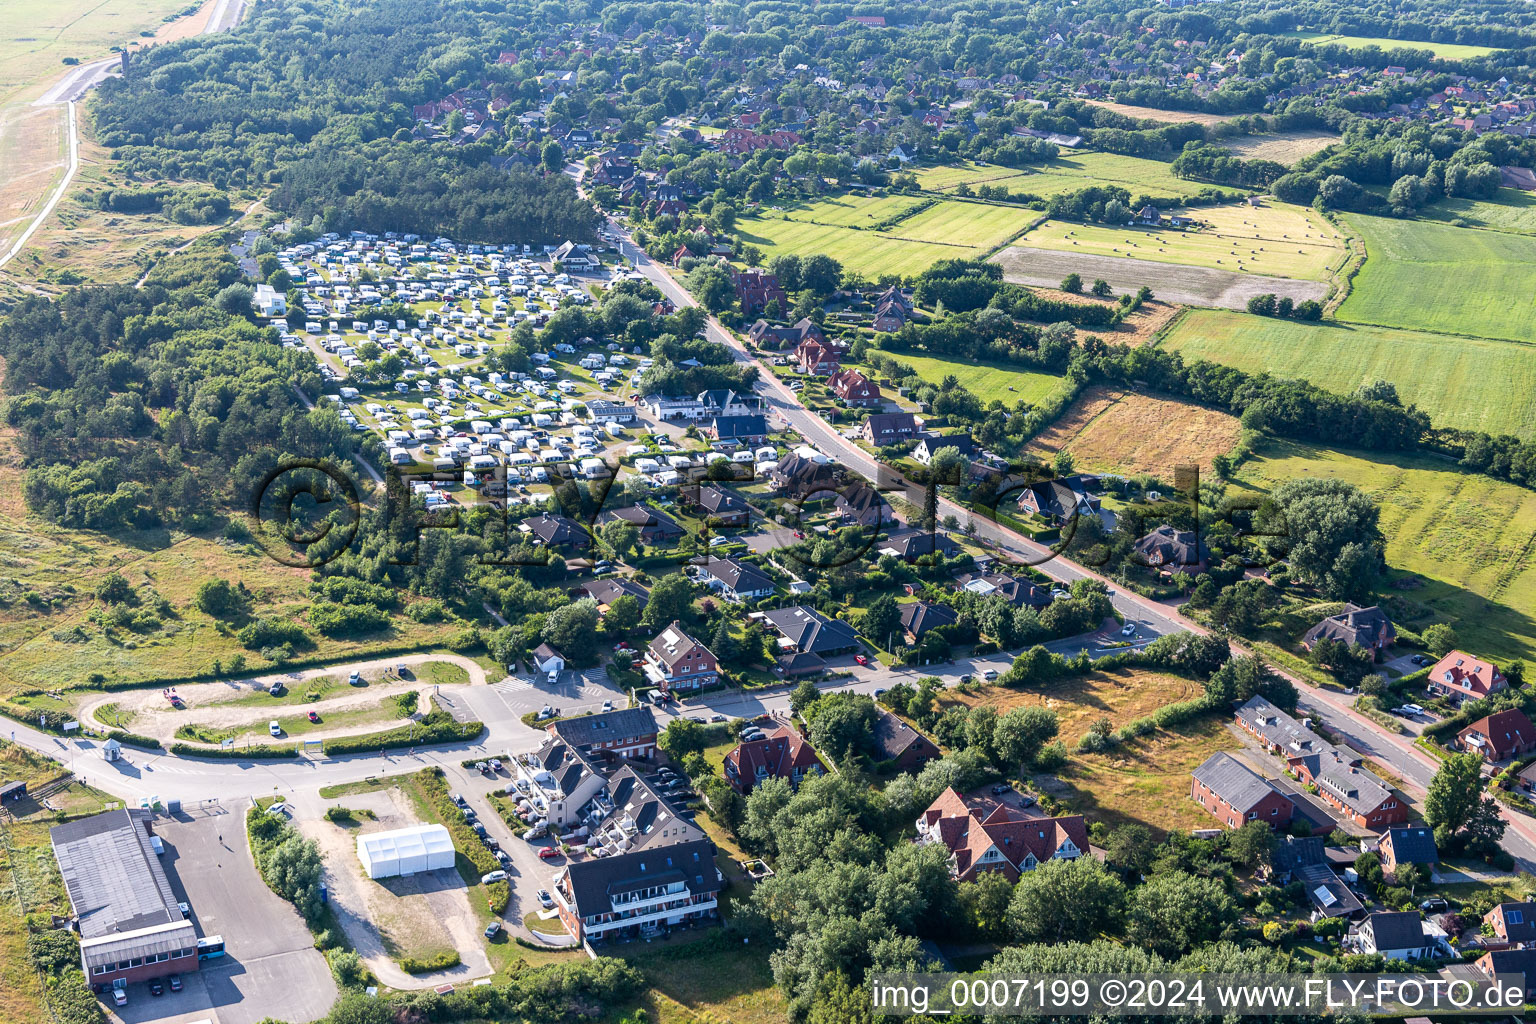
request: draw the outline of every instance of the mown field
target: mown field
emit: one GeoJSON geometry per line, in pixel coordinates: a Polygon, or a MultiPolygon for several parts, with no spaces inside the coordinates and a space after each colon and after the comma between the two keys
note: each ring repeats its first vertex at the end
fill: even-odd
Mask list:
{"type": "Polygon", "coordinates": [[[1394,383],[1403,402],[1428,411],[1437,425],[1536,437],[1536,346],[1505,341],[1460,338],[1431,333],[1328,322],[1310,323],[1215,310],[1191,310],[1164,336],[1162,344],[1185,353],[1187,358],[1204,358],[1250,372],[1268,371],[1278,376],[1301,378],[1338,393],[1349,393],[1364,380],[1383,379],[1394,383]]]}
{"type": "Polygon", "coordinates": [[[1342,44],[1355,50],[1374,45],[1384,51],[1402,48],[1429,50],[1439,57],[1458,59],[1480,56],[1496,52],[1496,48],[1477,45],[1400,40],[1383,37],[1367,37],[1311,32],[1294,31],[1284,34],[1305,42],[1324,44],[1342,44]]]}
{"type": "Polygon", "coordinates": [[[985,404],[996,398],[1011,406],[1020,399],[1030,403],[1038,402],[1059,384],[1060,378],[1054,375],[1031,371],[1021,367],[997,363],[944,359],[908,352],[890,352],[891,357],[911,367],[924,379],[937,382],[947,375],[953,375],[985,404]]]}
{"type": "Polygon", "coordinates": [[[1496,659],[1532,658],[1536,649],[1536,492],[1459,470],[1445,460],[1416,456],[1396,456],[1331,449],[1285,441],[1271,441],[1252,459],[1242,464],[1230,493],[1266,492],[1286,480],[1302,477],[1344,479],[1369,492],[1379,504],[1381,528],[1387,540],[1386,558],[1396,580],[1411,575],[1421,585],[1386,589],[1391,601],[1410,613],[1409,626],[1422,629],[1432,619],[1452,624],[1464,650],[1496,659]]]}
{"type": "Polygon", "coordinates": [[[1345,257],[1344,240],[1333,227],[1310,209],[1272,202],[1257,208],[1236,204],[1181,211],[1197,220],[1199,227],[1188,229],[1108,226],[1049,221],[1029,231],[1021,241],[1023,245],[1090,255],[1127,257],[1150,262],[1180,264],[1306,280],[1323,280],[1345,257]]]}
{"type": "Polygon", "coordinates": [[[1298,130],[1264,135],[1241,136],[1225,140],[1221,144],[1231,152],[1246,159],[1261,159],[1270,160],[1289,166],[1298,160],[1340,140],[1338,133],[1316,130],[1298,130]]]}
{"type": "Polygon", "coordinates": [[[1141,194],[1180,195],[1198,190],[1198,186],[1172,176],[1169,163],[1137,157],[1097,152],[1064,152],[1056,160],[1024,169],[1013,169],[996,166],[978,167],[970,163],[918,170],[916,174],[922,188],[938,191],[951,191],[962,183],[974,186],[978,184],[1004,185],[1011,191],[1047,196],[1091,186],[1118,185],[1130,191],[1133,198],[1141,194]]]}
{"type": "Polygon", "coordinates": [[[904,219],[891,221],[922,202],[908,197],[860,198],[841,197],[784,211],[741,220],[738,227],[743,241],[763,249],[765,259],[781,253],[824,254],[838,260],[844,267],[872,276],[890,273],[914,275],[942,258],[979,258],[1020,232],[1039,216],[1036,210],[959,201],[942,201],[904,219]]]}
{"type": "MultiPolygon", "coordinates": [[[[1161,835],[1170,829],[1201,827],[1211,819],[1189,799],[1189,772],[1216,751],[1237,745],[1221,719],[1215,716],[1172,730],[1163,729],[1102,754],[1072,754],[1068,764],[1052,777],[1038,777],[1035,784],[1068,804],[1072,811],[1113,826],[1128,822],[1142,823],[1161,835]]],[[[1077,740],[1100,718],[1108,718],[1116,728],[1174,702],[1197,697],[1202,688],[1193,680],[1132,668],[1061,681],[1035,693],[987,687],[975,694],[945,695],[945,703],[963,706],[990,705],[1001,711],[1020,706],[1043,706],[1058,712],[1061,738],[1071,752],[1077,740]]]]}
{"type": "Polygon", "coordinates": [[[1347,223],[1365,239],[1367,258],[1337,316],[1342,320],[1479,337],[1530,341],[1531,319],[1536,312],[1536,293],[1531,288],[1531,267],[1536,264],[1536,239],[1510,233],[1474,230],[1433,223],[1348,214],[1347,223]]]}
{"type": "Polygon", "coordinates": [[[160,29],[165,18],[189,7],[189,0],[114,0],[110,4],[94,0],[8,0],[5,7],[4,27],[0,27],[0,103],[12,100],[15,93],[42,80],[59,76],[69,69],[61,61],[72,56],[82,62],[110,55],[111,48],[160,29]]]}
{"type": "Polygon", "coordinates": [[[1165,123],[1196,123],[1207,126],[1219,124],[1228,119],[1226,116],[1202,112],[1167,109],[1104,101],[1087,100],[1089,104],[1100,107],[1128,117],[1165,123]]]}
{"type": "Polygon", "coordinates": [[[1417,217],[1461,227],[1471,227],[1527,234],[1536,234],[1536,195],[1513,188],[1501,188],[1494,200],[1478,200],[1455,198],[1444,198],[1419,210],[1417,217]]]}
{"type": "Polygon", "coordinates": [[[1186,402],[1099,386],[1088,388],[1069,410],[1029,444],[1029,450],[1048,458],[1065,448],[1080,469],[1115,472],[1130,475],[1148,473],[1172,480],[1175,465],[1196,463],[1209,472],[1212,457],[1234,447],[1241,429],[1238,420],[1227,413],[1186,402]]]}

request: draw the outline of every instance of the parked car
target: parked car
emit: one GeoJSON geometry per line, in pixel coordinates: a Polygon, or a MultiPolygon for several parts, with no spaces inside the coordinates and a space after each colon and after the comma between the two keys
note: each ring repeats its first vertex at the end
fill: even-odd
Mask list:
{"type": "Polygon", "coordinates": [[[480,773],[489,775],[491,773],[489,764],[485,761],[481,761],[476,763],[475,767],[480,773]]]}
{"type": "Polygon", "coordinates": [[[190,910],[189,905],[185,902],[179,902],[177,905],[183,919],[186,919],[190,917],[190,910]]]}
{"type": "Polygon", "coordinates": [[[461,808],[466,806],[466,799],[459,793],[455,792],[451,794],[451,800],[461,808]]]}
{"type": "Polygon", "coordinates": [[[163,995],[164,991],[164,987],[163,982],[159,979],[152,979],[149,983],[149,990],[151,995],[157,997],[163,995]]]}
{"type": "Polygon", "coordinates": [[[1421,902],[1420,906],[1420,910],[1426,913],[1440,913],[1450,910],[1448,901],[1443,898],[1437,897],[1432,897],[1421,902]]]}
{"type": "Polygon", "coordinates": [[[179,975],[172,974],[167,980],[171,991],[177,992],[182,990],[183,984],[179,975]]]}
{"type": "Polygon", "coordinates": [[[716,713],[710,716],[708,720],[712,723],[718,723],[728,721],[725,715],[716,713]]]}
{"type": "Polygon", "coordinates": [[[489,885],[495,882],[504,881],[509,877],[505,871],[498,869],[487,873],[481,877],[481,884],[489,885]]]}
{"type": "Polygon", "coordinates": [[[861,666],[868,666],[868,658],[864,655],[860,654],[855,656],[856,663],[861,666]]]}
{"type": "Polygon", "coordinates": [[[601,712],[609,712],[613,710],[613,702],[610,700],[605,700],[602,705],[601,712]]]}
{"type": "Polygon", "coordinates": [[[988,681],[995,681],[998,677],[998,672],[994,669],[988,669],[983,672],[983,678],[988,681]]]}
{"type": "Polygon", "coordinates": [[[561,855],[556,847],[542,847],[539,851],[538,856],[542,859],[553,859],[561,855]]]}
{"type": "Polygon", "coordinates": [[[1121,629],[1121,635],[1127,637],[1135,637],[1137,630],[1137,626],[1132,622],[1121,629]]]}
{"type": "Polygon", "coordinates": [[[312,723],[318,723],[320,720],[318,713],[311,709],[307,714],[308,720],[312,723]]]}
{"type": "Polygon", "coordinates": [[[1430,664],[1430,659],[1424,655],[1414,655],[1410,658],[1411,664],[1422,666],[1430,664]]]}
{"type": "Polygon", "coordinates": [[[501,921],[492,921],[484,930],[484,937],[488,939],[493,939],[500,933],[502,926],[501,921]]]}
{"type": "Polygon", "coordinates": [[[126,1006],[128,1001],[125,988],[113,988],[113,998],[115,1006],[126,1006]]]}
{"type": "Polygon", "coordinates": [[[554,906],[554,901],[548,891],[542,889],[537,892],[537,897],[541,905],[547,909],[554,906]]]}
{"type": "Polygon", "coordinates": [[[489,763],[493,772],[499,772],[502,770],[503,766],[502,762],[498,759],[492,759],[489,763]]]}
{"type": "Polygon", "coordinates": [[[271,720],[269,723],[269,732],[271,736],[276,737],[281,736],[282,732],[281,726],[277,720],[271,720]]]}

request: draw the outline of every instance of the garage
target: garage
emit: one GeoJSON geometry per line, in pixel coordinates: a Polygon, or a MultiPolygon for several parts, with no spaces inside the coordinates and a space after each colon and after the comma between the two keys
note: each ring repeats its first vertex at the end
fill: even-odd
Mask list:
{"type": "Polygon", "coordinates": [[[369,834],[357,837],[357,853],[369,879],[378,879],[454,867],[455,853],[451,838],[446,828],[438,823],[369,834]]]}

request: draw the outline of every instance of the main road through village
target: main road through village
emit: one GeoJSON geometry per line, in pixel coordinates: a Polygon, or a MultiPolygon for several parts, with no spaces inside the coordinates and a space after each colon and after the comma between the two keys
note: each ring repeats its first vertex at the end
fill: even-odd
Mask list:
{"type": "MultiPolygon", "coordinates": [[[[17,723],[0,723],[0,734],[60,760],[90,784],[135,803],[145,798],[194,802],[216,798],[226,802],[268,795],[312,797],[316,788],[438,765],[454,777],[465,777],[462,759],[536,750],[544,734],[521,723],[522,715],[546,702],[561,703],[568,714],[573,700],[592,701],[624,697],[599,678],[561,682],[553,693],[541,682],[489,679],[477,663],[450,655],[417,655],[359,664],[376,667],[438,659],[458,662],[470,670],[471,685],[441,690],[458,711],[478,718],[487,725],[480,741],[404,752],[286,760],[198,759],[126,748],[124,761],[106,762],[93,738],[59,738],[17,723]]],[[[943,499],[940,510],[971,524],[975,536],[1001,554],[1034,565],[1057,581],[1098,578],[1108,585],[1116,612],[1140,629],[1139,645],[1160,634],[1204,630],[1172,608],[1126,590],[1009,529],[943,499]]],[[[1397,777],[1408,796],[1421,799],[1438,763],[1404,736],[1392,732],[1352,710],[1349,697],[1291,677],[1301,695],[1300,710],[1335,733],[1339,739],[1397,777]]],[[[707,337],[730,348],[738,360],[760,366],[760,391],[776,416],[829,457],[873,480],[883,478],[872,458],[807,409],[713,317],[707,319],[707,337]]],[[[937,675],[951,685],[965,674],[1007,668],[1009,656],[997,655],[943,665],[904,669],[846,664],[851,676],[828,685],[865,694],[922,675],[937,675]]],[[[725,691],[661,709],[663,716],[749,716],[788,708],[788,687],[753,694],[725,691]]],[[[617,223],[609,222],[625,256],[670,299],[681,306],[696,304],[666,269],[649,260],[617,223]]],[[[1536,830],[1526,819],[1504,812],[1509,825],[1504,844],[1525,870],[1536,870],[1536,830]]],[[[1108,654],[1120,637],[1111,630],[1046,645],[1057,652],[1108,654]]],[[[331,666],[327,672],[346,672],[350,666],[331,666]]]]}

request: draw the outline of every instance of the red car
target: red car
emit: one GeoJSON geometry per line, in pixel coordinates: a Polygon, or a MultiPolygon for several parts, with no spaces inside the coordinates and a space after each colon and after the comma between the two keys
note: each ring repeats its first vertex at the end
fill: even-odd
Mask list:
{"type": "Polygon", "coordinates": [[[543,847],[539,849],[538,856],[544,860],[553,859],[559,856],[559,851],[553,847],[543,847]]]}
{"type": "Polygon", "coordinates": [[[308,713],[308,720],[312,723],[318,723],[320,720],[318,713],[311,709],[308,713]]]}
{"type": "Polygon", "coordinates": [[[868,666],[868,660],[866,656],[862,655],[855,655],[855,662],[861,666],[868,666]]]}

